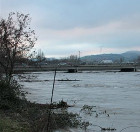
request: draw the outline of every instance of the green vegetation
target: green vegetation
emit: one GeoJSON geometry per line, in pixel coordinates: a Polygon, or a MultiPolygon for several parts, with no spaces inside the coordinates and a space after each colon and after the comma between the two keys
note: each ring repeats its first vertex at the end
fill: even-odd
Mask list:
{"type": "Polygon", "coordinates": [[[13,119],[11,120],[10,118],[6,117],[1,117],[0,122],[0,132],[25,132],[30,131],[29,127],[27,123],[22,123],[22,124],[19,122],[13,119]]]}
{"type": "Polygon", "coordinates": [[[51,105],[47,104],[40,104],[32,103],[28,101],[25,99],[25,95],[21,90],[21,86],[14,80],[13,79],[10,83],[1,78],[0,83],[0,131],[9,132],[41,132],[46,131],[48,127],[50,132],[56,129],[63,129],[71,127],[76,127],[80,126],[81,122],[78,115],[77,114],[69,113],[67,111],[68,106],[69,107],[66,102],[63,101],[63,100],[58,103],[52,103],[51,105]],[[50,118],[49,120],[47,119],[50,118]]]}
{"type": "Polygon", "coordinates": [[[11,80],[10,83],[5,80],[6,79],[1,79],[0,82],[0,108],[3,109],[7,110],[8,109],[16,109],[17,106],[17,108],[21,107],[21,101],[22,99],[22,103],[24,99],[25,101],[25,94],[21,91],[21,87],[15,80],[11,80]]]}

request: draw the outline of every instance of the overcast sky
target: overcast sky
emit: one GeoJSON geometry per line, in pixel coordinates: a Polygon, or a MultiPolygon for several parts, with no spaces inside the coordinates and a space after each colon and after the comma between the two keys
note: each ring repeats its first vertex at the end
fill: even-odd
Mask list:
{"type": "Polygon", "coordinates": [[[120,53],[131,50],[140,50],[140,0],[0,0],[0,18],[6,18],[10,12],[20,12],[25,14],[29,14],[32,19],[31,25],[33,30],[34,28],[38,38],[38,40],[35,45],[35,49],[40,49],[44,52],[46,57],[67,57],[71,55],[71,54],[78,55],[78,52],[81,51],[81,56],[89,55],[93,54],[114,53],[120,53]]]}

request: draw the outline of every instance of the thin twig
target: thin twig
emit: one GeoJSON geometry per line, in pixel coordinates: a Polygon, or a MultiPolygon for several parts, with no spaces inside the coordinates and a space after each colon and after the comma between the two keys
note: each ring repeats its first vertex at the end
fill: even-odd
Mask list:
{"type": "MultiPolygon", "coordinates": [[[[57,69],[55,69],[54,77],[53,84],[52,92],[51,97],[51,101],[49,110],[48,117],[47,128],[47,132],[49,132],[50,121],[51,111],[51,105],[53,101],[54,88],[55,84],[56,72],[57,69]]],[[[45,127],[44,128],[45,130],[45,127]]]]}
{"type": "Polygon", "coordinates": [[[53,86],[51,99],[51,103],[52,105],[54,91],[55,82],[56,74],[56,70],[58,69],[55,69],[54,79],[53,82],[53,86]]]}

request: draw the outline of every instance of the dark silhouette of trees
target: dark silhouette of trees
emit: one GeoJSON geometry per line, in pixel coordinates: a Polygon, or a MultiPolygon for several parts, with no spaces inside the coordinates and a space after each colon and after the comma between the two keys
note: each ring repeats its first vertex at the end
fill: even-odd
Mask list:
{"type": "Polygon", "coordinates": [[[137,63],[140,64],[140,56],[138,56],[137,59],[137,63]]]}
{"type": "Polygon", "coordinates": [[[12,13],[14,12],[10,13],[7,19],[1,19],[0,22],[0,65],[4,72],[6,76],[7,81],[10,81],[11,80],[15,64],[20,58],[22,58],[26,57],[27,53],[33,48],[35,43],[37,39],[35,35],[35,34],[34,30],[31,30],[30,25],[31,17],[30,19],[29,14],[25,15],[21,13],[12,13]]]}

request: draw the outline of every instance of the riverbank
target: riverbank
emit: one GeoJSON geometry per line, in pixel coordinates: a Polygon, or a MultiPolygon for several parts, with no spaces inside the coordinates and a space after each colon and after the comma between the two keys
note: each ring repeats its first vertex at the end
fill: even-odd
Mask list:
{"type": "MultiPolygon", "coordinates": [[[[56,104],[50,104],[52,105],[46,104],[39,104],[33,103],[26,101],[20,100],[20,106],[19,103],[16,107],[16,104],[14,105],[10,108],[1,105],[0,112],[0,131],[9,132],[43,132],[47,131],[49,132],[53,131],[57,129],[65,129],[70,127],[75,128],[73,127],[78,127],[79,124],[80,126],[80,122],[77,118],[77,114],[69,113],[67,112],[67,108],[69,107],[66,102],[62,101],[56,104]]],[[[13,102],[9,102],[10,104],[13,102]]]]}
{"type": "Polygon", "coordinates": [[[67,104],[68,103],[62,100],[57,103],[45,104],[34,103],[26,100],[24,93],[20,90],[20,85],[18,85],[15,81],[15,80],[9,83],[4,80],[0,80],[0,91],[1,89],[0,98],[0,131],[3,132],[47,132],[51,132],[58,129],[63,129],[71,127],[77,127],[81,124],[77,117],[78,115],[74,113],[69,113],[66,108],[71,107],[71,106],[67,104]]]}

